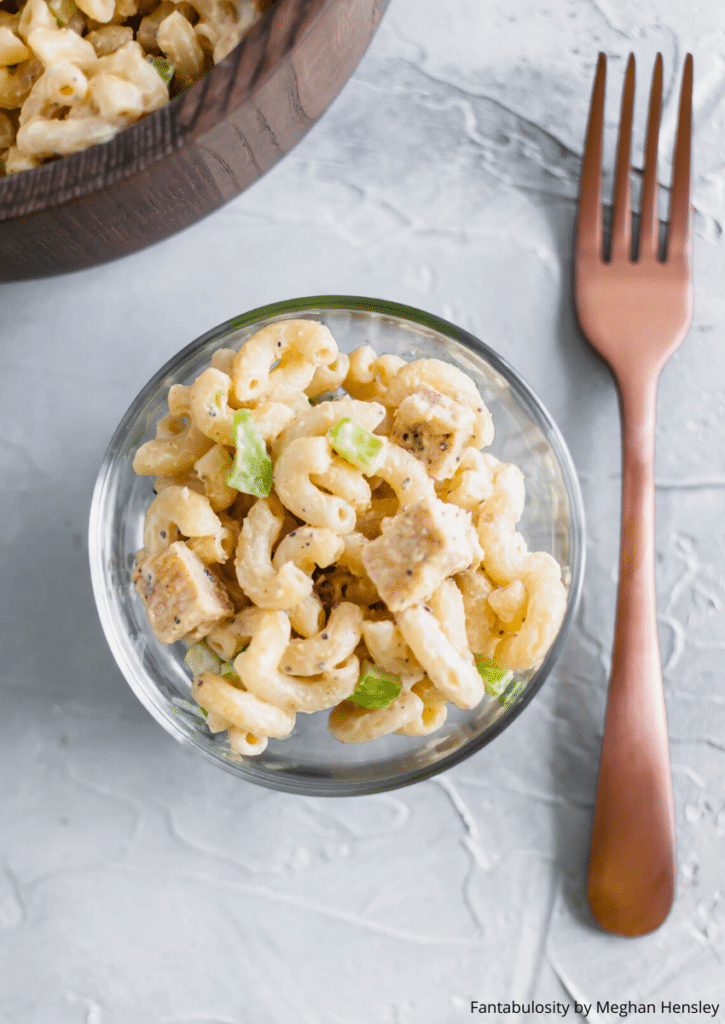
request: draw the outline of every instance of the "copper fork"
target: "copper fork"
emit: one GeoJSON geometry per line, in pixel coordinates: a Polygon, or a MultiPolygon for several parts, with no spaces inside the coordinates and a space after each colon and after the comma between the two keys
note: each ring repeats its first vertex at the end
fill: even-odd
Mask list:
{"type": "Polygon", "coordinates": [[[649,106],[639,232],[634,259],[630,189],[630,158],[635,82],[635,58],[630,54],[625,76],[616,164],[610,258],[604,259],[601,183],[606,57],[600,53],[593,90],[582,172],[576,244],[575,289],[577,311],[584,334],[611,367],[619,388],[623,453],[620,571],[614,646],[590,855],[588,894],[594,915],[606,930],[630,937],[651,932],[665,920],[674,899],[676,867],[674,807],[663,683],[657,630],[654,573],[654,445],[657,384],[662,367],[684,339],[692,319],[690,166],[693,62],[689,53],[684,64],[666,246],[661,253],[658,202],[657,157],[662,98],[663,57],[656,57],[649,106]]]}

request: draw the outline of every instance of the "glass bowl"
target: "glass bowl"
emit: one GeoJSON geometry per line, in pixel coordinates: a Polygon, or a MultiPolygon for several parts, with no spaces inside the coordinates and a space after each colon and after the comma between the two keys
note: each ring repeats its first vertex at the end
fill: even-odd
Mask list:
{"type": "Polygon", "coordinates": [[[89,526],[89,549],[93,588],[102,625],[118,665],[141,702],[172,736],[238,777],[277,790],[320,796],[368,794],[411,784],[462,761],[501,733],[525,708],[547,678],[562,649],[574,615],[581,590],[584,562],[584,520],[582,500],[572,459],[554,422],[527,384],[496,352],[468,333],[439,318],[413,308],[372,299],[341,296],[296,299],[254,310],[211,330],[178,353],[143,388],[118,427],[105,456],[94,491],[89,526]],[[559,561],[568,595],[567,609],[558,635],[539,669],[520,675],[504,699],[488,697],[473,711],[462,711],[449,704],[447,721],[439,732],[421,737],[394,735],[361,744],[341,744],[328,733],[326,712],[298,715],[293,733],[285,740],[271,740],[262,755],[245,758],[231,751],[225,733],[213,735],[190,697],[191,678],[183,659],[186,647],[180,642],[166,648],[155,639],[131,579],[135,552],[142,547],[143,517],[153,496],[152,479],[135,475],[131,461],[138,446],[154,435],[156,421],[166,413],[167,392],[174,383],[190,383],[207,365],[216,348],[238,347],[264,325],[299,316],[317,319],[327,324],[343,352],[368,343],[379,353],[394,353],[408,360],[433,357],[455,364],[473,378],[493,416],[496,436],[490,451],[503,461],[516,463],[526,475],[527,505],[520,526],[531,550],[547,551],[559,561]]]}

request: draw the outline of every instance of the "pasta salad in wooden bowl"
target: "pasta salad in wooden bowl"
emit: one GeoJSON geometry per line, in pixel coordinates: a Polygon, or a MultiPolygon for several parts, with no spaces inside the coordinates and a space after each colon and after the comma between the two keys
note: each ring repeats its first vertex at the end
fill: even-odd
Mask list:
{"type": "Polygon", "coordinates": [[[319,118],[349,78],[373,36],[389,0],[0,0],[0,281],[65,273],[127,255],[166,237],[209,214],[247,188],[293,148],[319,118]]]}
{"type": "Polygon", "coordinates": [[[583,568],[583,517],[576,477],[559,432],[525,384],[495,353],[453,326],[420,311],[373,300],[326,296],[268,307],[227,323],[188,347],[147,385],[116,432],[95,490],[90,535],[94,588],[103,626],[120,667],[139,697],[166,728],[233,772],[272,788],[321,794],[365,793],[407,784],[454,764],[493,738],[522,710],[542,683],[560,650],[578,598],[583,568]]]}

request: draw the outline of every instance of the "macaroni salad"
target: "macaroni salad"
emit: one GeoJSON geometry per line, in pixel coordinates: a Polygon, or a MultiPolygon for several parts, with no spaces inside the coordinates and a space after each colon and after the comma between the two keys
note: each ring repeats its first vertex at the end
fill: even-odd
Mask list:
{"type": "Polygon", "coordinates": [[[140,446],[132,463],[137,474],[154,477],[155,496],[147,512],[133,578],[155,636],[164,645],[185,640],[194,696],[212,733],[227,731],[232,750],[245,755],[262,753],[269,739],[289,736],[297,714],[329,710],[329,732],[343,743],[358,743],[393,733],[419,737],[436,731],[445,723],[448,702],[466,710],[476,707],[486,694],[506,695],[515,673],[535,668],[551,646],[565,614],[566,596],[559,565],[548,553],[530,552],[517,527],[525,502],[522,471],[483,451],[494,439],[492,419],[472,380],[458,368],[437,359],[405,360],[364,347],[342,354],[328,328],[314,320],[291,319],[263,327],[238,350],[220,349],[192,384],[170,387],[167,415],[157,423],[156,437],[140,446]]]}
{"type": "Polygon", "coordinates": [[[202,77],[215,64],[225,57],[273,4],[272,0],[116,0],[0,0],[0,173],[13,174],[103,142],[160,107],[202,77]]]}

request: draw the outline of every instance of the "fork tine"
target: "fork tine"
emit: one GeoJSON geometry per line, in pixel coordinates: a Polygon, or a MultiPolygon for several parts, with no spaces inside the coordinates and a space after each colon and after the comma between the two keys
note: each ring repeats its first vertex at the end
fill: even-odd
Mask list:
{"type": "Polygon", "coordinates": [[[662,100],[663,68],[662,54],[658,53],[655,62],[650,97],[641,207],[641,221],[639,251],[639,258],[657,258],[659,247],[659,212],[657,170],[658,147],[662,100]]]}
{"type": "Polygon", "coordinates": [[[670,224],[667,253],[669,257],[689,254],[691,239],[691,216],[690,193],[692,114],[693,61],[691,53],[686,55],[680,99],[679,116],[674,158],[670,210],[670,224]]]}
{"type": "Polygon", "coordinates": [[[590,256],[602,259],[601,177],[606,73],[606,55],[600,52],[593,88],[585,147],[582,163],[576,249],[578,256],[590,256]]]}
{"type": "Polygon", "coordinates": [[[631,251],[630,161],[635,82],[635,62],[634,55],[630,54],[627,65],[622,101],[614,194],[614,212],[612,230],[612,258],[630,259],[631,251]]]}

